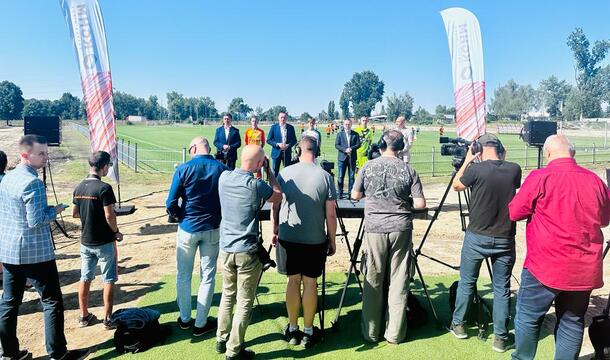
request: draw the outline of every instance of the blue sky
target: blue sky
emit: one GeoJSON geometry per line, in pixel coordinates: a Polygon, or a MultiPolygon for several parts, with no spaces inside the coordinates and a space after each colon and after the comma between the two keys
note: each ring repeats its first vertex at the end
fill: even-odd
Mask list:
{"type": "MultiPolygon", "coordinates": [[[[414,97],[416,103],[432,111],[437,104],[453,105],[450,61],[446,35],[439,11],[454,6],[466,7],[477,16],[481,25],[488,102],[496,87],[510,79],[534,85],[551,75],[573,82],[574,74],[572,54],[566,45],[566,37],[577,26],[582,27],[590,40],[610,39],[610,1],[385,1],[333,1],[227,0],[217,1],[99,0],[105,21],[114,88],[142,97],[155,93],[165,104],[165,93],[175,90],[187,96],[210,96],[223,111],[232,97],[241,96],[251,107],[285,105],[293,115],[306,111],[316,114],[332,100],[337,102],[344,84],[356,71],[373,70],[386,84],[386,95],[407,91],[414,97]]],[[[0,0],[0,80],[13,81],[21,87],[26,97],[56,99],[66,90],[82,98],[76,58],[58,0],[0,0]]]]}

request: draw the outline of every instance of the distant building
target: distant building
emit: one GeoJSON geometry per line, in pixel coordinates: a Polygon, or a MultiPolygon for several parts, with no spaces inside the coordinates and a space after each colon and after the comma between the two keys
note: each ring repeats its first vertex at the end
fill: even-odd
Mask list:
{"type": "Polygon", "coordinates": [[[148,119],[144,116],[138,116],[130,115],[128,116],[127,116],[126,120],[130,122],[137,122],[139,123],[148,121],[146,120],[148,119]]]}

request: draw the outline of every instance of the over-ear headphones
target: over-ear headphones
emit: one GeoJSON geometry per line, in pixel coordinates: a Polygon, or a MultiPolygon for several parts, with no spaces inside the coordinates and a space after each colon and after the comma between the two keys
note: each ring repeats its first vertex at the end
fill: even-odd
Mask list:
{"type": "MultiPolygon", "coordinates": [[[[494,136],[494,139],[485,143],[485,145],[490,144],[492,144],[495,148],[498,155],[504,154],[506,150],[498,138],[494,136]]],[[[482,153],[484,144],[480,141],[479,141],[485,134],[481,135],[479,138],[473,141],[471,147],[472,154],[475,155],[478,153],[482,153]]]]}
{"type": "MultiPolygon", "coordinates": [[[[378,142],[377,145],[381,150],[386,150],[388,146],[387,143],[389,140],[389,138],[386,138],[389,132],[394,130],[390,130],[385,132],[384,132],[378,142]]],[[[397,142],[396,144],[398,148],[394,150],[396,151],[400,151],[404,150],[405,147],[404,136],[401,136],[397,142]]]]}

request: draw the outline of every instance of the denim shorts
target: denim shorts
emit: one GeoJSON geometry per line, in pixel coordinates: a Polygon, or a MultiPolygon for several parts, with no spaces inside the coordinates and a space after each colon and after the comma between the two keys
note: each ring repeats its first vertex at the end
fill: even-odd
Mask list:
{"type": "Polygon", "coordinates": [[[99,246],[91,246],[81,245],[80,249],[81,257],[81,281],[86,282],[94,280],[98,261],[101,269],[102,278],[104,283],[115,283],[118,279],[117,258],[116,241],[99,246]]]}

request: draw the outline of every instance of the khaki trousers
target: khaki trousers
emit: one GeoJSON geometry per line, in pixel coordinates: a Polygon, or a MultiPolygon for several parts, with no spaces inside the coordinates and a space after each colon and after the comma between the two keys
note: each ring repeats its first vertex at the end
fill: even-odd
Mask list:
{"type": "Polygon", "coordinates": [[[218,341],[226,341],[226,356],[234,356],[239,353],[244,342],[245,334],[247,328],[249,324],[253,303],[255,299],[258,281],[262,270],[262,265],[258,258],[255,254],[241,253],[227,253],[220,251],[220,259],[223,265],[223,284],[222,295],[219,307],[217,337],[218,341]],[[235,305],[235,313],[232,312],[235,305]]]}
{"type": "Polygon", "coordinates": [[[383,233],[365,233],[364,242],[364,251],[361,264],[364,277],[361,327],[364,338],[368,341],[375,342],[380,341],[382,335],[388,341],[394,343],[400,343],[406,338],[407,324],[407,300],[410,280],[412,276],[412,260],[409,255],[412,245],[412,230],[403,232],[383,233]]]}

